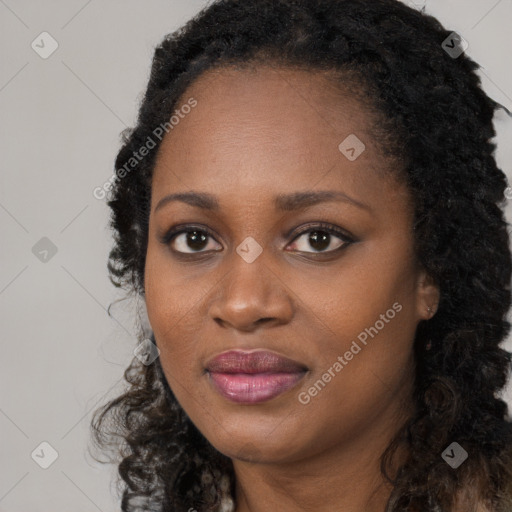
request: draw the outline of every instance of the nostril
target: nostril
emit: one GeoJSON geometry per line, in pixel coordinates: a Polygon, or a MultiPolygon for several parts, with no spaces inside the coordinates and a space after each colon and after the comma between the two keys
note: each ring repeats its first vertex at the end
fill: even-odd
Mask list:
{"type": "Polygon", "coordinates": [[[257,321],[256,323],[261,323],[269,321],[271,321],[274,319],[271,317],[265,317],[267,318],[262,318],[257,321]]]}

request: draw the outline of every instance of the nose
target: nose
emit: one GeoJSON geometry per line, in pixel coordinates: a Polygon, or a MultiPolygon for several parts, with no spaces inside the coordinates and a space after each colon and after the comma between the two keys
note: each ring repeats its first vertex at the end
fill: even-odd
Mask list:
{"type": "Polygon", "coordinates": [[[209,313],[211,318],[221,326],[247,332],[257,329],[261,324],[274,325],[281,325],[289,322],[293,316],[294,310],[289,288],[264,261],[264,253],[251,263],[247,262],[234,252],[233,261],[227,274],[219,284],[217,295],[212,302],[209,313]]]}

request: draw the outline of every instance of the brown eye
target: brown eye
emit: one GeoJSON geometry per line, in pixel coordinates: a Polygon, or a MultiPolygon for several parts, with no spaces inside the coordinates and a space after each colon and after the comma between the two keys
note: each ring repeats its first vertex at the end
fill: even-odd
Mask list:
{"type": "Polygon", "coordinates": [[[165,245],[170,245],[172,250],[179,253],[190,254],[205,252],[209,250],[215,250],[215,246],[209,247],[208,241],[214,239],[208,231],[203,228],[190,228],[188,229],[182,229],[179,231],[174,230],[166,234],[162,241],[165,245]]]}
{"type": "Polygon", "coordinates": [[[292,249],[299,252],[308,252],[314,254],[326,253],[333,252],[341,248],[354,242],[355,240],[346,234],[339,228],[330,224],[321,223],[307,225],[307,228],[298,233],[293,240],[292,244],[292,249]]]}
{"type": "Polygon", "coordinates": [[[333,234],[333,233],[324,229],[316,229],[312,230],[309,230],[302,233],[294,239],[293,245],[295,245],[294,250],[302,252],[331,252],[339,248],[349,242],[348,238],[343,236],[333,234]],[[298,244],[296,240],[303,239],[303,242],[298,244]],[[313,251],[307,250],[308,246],[314,249],[313,251]]]}

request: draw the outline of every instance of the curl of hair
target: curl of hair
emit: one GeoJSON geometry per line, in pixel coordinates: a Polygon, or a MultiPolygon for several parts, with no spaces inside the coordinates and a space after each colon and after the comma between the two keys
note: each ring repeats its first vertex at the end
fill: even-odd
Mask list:
{"type": "MultiPolygon", "coordinates": [[[[179,30],[167,36],[155,50],[148,86],[141,103],[136,126],[123,132],[122,146],[115,161],[116,169],[126,168],[157,127],[168,121],[190,83],[203,72],[216,66],[245,66],[262,64],[328,71],[378,118],[373,134],[384,152],[398,163],[392,173],[406,182],[414,199],[415,252],[421,264],[440,287],[440,302],[435,317],[419,323],[414,342],[416,369],[414,415],[403,425],[381,458],[381,472],[394,485],[385,512],[414,511],[452,511],[459,492],[469,489],[490,511],[512,511],[511,430],[506,404],[499,396],[509,377],[511,356],[500,345],[511,328],[506,316],[510,307],[511,258],[508,229],[502,210],[507,180],[495,161],[493,114],[499,106],[483,92],[475,63],[465,53],[453,60],[441,46],[450,33],[433,17],[392,0],[222,0],[211,3],[179,30]],[[455,471],[442,460],[441,453],[454,440],[469,453],[469,458],[455,471]],[[398,446],[407,446],[408,458],[393,477],[388,472],[398,446]],[[423,349],[429,340],[432,350],[423,349]]],[[[146,367],[135,358],[124,374],[130,390],[97,410],[91,424],[96,444],[106,447],[114,435],[124,439],[118,471],[125,484],[122,511],[232,511],[234,475],[231,461],[213,448],[190,421],[167,384],[158,360],[146,367]],[[106,424],[109,419],[112,430],[107,434],[106,424]]],[[[114,241],[108,264],[111,282],[143,296],[152,171],[160,142],[154,150],[114,184],[109,201],[114,241]]]]}

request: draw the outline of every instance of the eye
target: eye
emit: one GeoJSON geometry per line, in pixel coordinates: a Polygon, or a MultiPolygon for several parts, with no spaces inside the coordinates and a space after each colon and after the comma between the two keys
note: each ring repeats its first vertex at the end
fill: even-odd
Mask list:
{"type": "Polygon", "coordinates": [[[170,245],[172,250],[177,253],[192,254],[202,252],[207,252],[202,249],[213,250],[211,247],[208,249],[207,239],[213,239],[213,235],[206,228],[189,226],[188,228],[184,229],[173,228],[163,236],[162,241],[165,245],[170,245]],[[193,249],[189,251],[186,249],[193,249]]]}
{"type": "Polygon", "coordinates": [[[297,246],[293,249],[302,252],[310,252],[314,254],[327,253],[334,252],[344,246],[354,242],[354,240],[337,228],[330,225],[322,223],[307,227],[308,229],[301,231],[294,239],[293,245],[297,246]],[[308,245],[314,249],[314,251],[308,251],[307,249],[308,245]],[[300,240],[303,239],[302,243],[297,244],[296,240],[300,240]],[[332,246],[335,241],[335,247],[332,246]],[[334,238],[338,239],[337,243],[334,238]]]}

